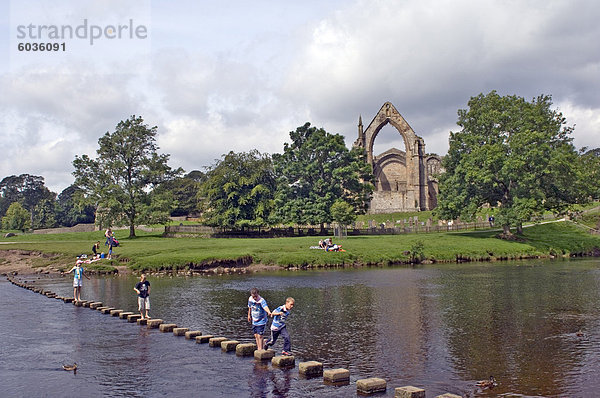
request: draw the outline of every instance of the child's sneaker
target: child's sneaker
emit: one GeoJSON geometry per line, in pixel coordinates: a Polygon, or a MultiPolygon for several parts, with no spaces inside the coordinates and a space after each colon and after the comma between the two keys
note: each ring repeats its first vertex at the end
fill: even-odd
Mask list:
{"type": "Polygon", "coordinates": [[[292,355],[291,353],[286,351],[282,351],[282,355],[285,356],[292,356],[292,355]]]}
{"type": "Polygon", "coordinates": [[[267,350],[273,345],[270,341],[266,342],[264,345],[264,349],[267,350]]]}

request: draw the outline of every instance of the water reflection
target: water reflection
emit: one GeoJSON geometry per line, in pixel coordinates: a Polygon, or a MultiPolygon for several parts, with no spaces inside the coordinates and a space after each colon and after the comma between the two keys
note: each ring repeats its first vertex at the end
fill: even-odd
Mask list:
{"type": "MultiPolygon", "coordinates": [[[[599,352],[599,261],[590,259],[577,261],[447,265],[418,268],[369,269],[194,278],[152,277],[151,315],[198,331],[253,342],[246,306],[250,288],[258,286],[272,309],[284,303],[286,296],[293,296],[297,302],[287,323],[297,361],[320,360],[325,368],[344,367],[351,371],[351,384],[338,387],[325,385],[321,379],[300,378],[296,369],[281,369],[247,358],[240,358],[172,335],[151,330],[87,309],[67,305],[0,282],[1,318],[9,320],[0,326],[0,339],[7,342],[1,349],[2,358],[14,358],[26,365],[74,360],[81,364],[76,380],[61,373],[58,379],[54,367],[34,366],[33,392],[76,391],[83,381],[90,396],[99,394],[136,396],[167,395],[279,397],[326,396],[355,396],[355,380],[367,377],[384,377],[388,382],[388,396],[393,395],[394,387],[405,385],[423,386],[431,397],[446,392],[472,396],[516,395],[537,396],[595,396],[600,383],[597,379],[599,352]],[[475,380],[485,379],[494,374],[500,385],[491,392],[476,389],[475,380]],[[39,320],[35,311],[43,307],[39,320]]],[[[108,305],[134,311],[137,305],[133,288],[136,277],[98,277],[84,283],[83,296],[98,299],[108,305]]],[[[47,278],[37,282],[62,295],[73,294],[69,278],[47,278]]],[[[25,386],[5,364],[0,364],[0,380],[13,393],[25,386]]]]}

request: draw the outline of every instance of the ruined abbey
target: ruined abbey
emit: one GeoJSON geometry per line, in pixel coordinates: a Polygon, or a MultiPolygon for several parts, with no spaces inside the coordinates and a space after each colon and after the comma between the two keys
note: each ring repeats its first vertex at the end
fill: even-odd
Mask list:
{"type": "Polygon", "coordinates": [[[363,130],[362,117],[359,117],[358,132],[358,137],[353,146],[361,147],[366,150],[368,162],[372,165],[375,182],[375,187],[369,210],[370,214],[431,210],[437,206],[438,185],[436,175],[441,172],[441,159],[438,155],[426,153],[424,140],[417,135],[402,116],[390,102],[385,102],[381,108],[367,127],[363,130]],[[392,125],[402,137],[405,145],[403,149],[391,148],[379,154],[373,154],[374,142],[380,130],[388,123],[392,125]]]}

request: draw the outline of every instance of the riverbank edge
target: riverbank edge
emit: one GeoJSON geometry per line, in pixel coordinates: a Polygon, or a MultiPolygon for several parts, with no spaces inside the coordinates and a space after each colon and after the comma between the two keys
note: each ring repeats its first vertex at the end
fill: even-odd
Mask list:
{"type": "MultiPolygon", "coordinates": [[[[524,255],[520,254],[501,256],[471,257],[458,254],[454,260],[429,258],[419,261],[393,261],[366,263],[357,262],[336,264],[271,265],[253,262],[252,256],[245,256],[235,259],[220,259],[197,263],[190,263],[180,267],[163,267],[159,269],[132,270],[126,265],[129,260],[125,257],[105,261],[110,261],[110,265],[104,263],[101,267],[89,266],[86,270],[89,274],[108,275],[127,275],[144,273],[157,276],[167,275],[192,276],[203,276],[283,271],[295,271],[315,269],[325,269],[402,266],[412,266],[432,264],[442,264],[476,262],[497,262],[521,260],[592,257],[600,257],[600,248],[595,247],[588,251],[561,255],[547,254],[524,255]]],[[[73,266],[72,261],[65,263],[59,262],[44,266],[33,265],[32,260],[36,258],[46,258],[50,260],[59,256],[34,250],[10,249],[8,250],[0,250],[0,275],[5,276],[9,275],[62,274],[73,266]]]]}

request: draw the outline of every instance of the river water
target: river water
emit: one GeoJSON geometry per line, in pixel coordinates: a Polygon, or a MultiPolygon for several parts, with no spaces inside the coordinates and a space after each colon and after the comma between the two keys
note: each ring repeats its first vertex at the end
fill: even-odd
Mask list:
{"type": "MultiPolygon", "coordinates": [[[[410,385],[426,388],[428,398],[447,392],[468,396],[505,396],[594,397],[600,392],[600,260],[594,259],[559,261],[533,261],[434,265],[414,268],[375,268],[267,273],[213,277],[151,277],[151,316],[195,330],[252,343],[246,304],[250,288],[257,286],[273,310],[291,295],[297,300],[288,322],[296,363],[313,359],[324,363],[324,368],[349,368],[352,382],[345,386],[324,385],[322,378],[306,379],[299,377],[297,368],[284,370],[200,344],[91,310],[67,304],[0,281],[0,396],[95,397],[99,396],[298,397],[356,397],[356,379],[382,377],[389,383],[385,396],[393,396],[395,387],[410,385]],[[477,389],[475,381],[494,375],[500,385],[490,391],[477,389]],[[62,371],[61,364],[78,362],[78,373],[62,371]]],[[[135,276],[84,279],[82,299],[95,299],[113,307],[136,311],[135,276]]],[[[54,276],[20,277],[65,296],[72,296],[71,278],[54,276]]],[[[281,337],[274,349],[281,350],[281,337]]]]}

